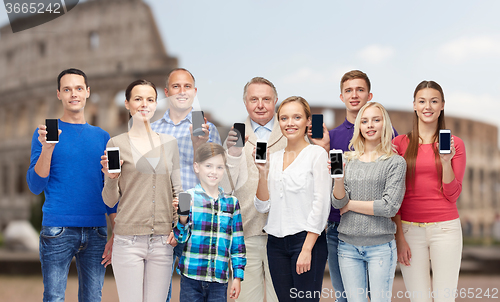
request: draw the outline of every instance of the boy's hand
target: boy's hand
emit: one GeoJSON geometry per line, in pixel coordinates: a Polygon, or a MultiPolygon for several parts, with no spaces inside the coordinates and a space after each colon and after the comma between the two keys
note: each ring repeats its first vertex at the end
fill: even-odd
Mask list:
{"type": "Polygon", "coordinates": [[[233,299],[237,299],[239,296],[241,289],[241,279],[239,278],[234,278],[230,290],[230,298],[233,299]]]}

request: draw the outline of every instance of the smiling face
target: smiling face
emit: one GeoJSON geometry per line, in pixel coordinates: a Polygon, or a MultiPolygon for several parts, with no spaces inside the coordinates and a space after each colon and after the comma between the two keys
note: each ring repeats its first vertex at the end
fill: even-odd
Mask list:
{"type": "Polygon", "coordinates": [[[62,101],[63,108],[65,112],[77,113],[82,112],[86,104],[86,100],[90,95],[90,88],[86,86],[84,77],[80,75],[74,74],[67,74],[62,76],[60,80],[60,90],[57,90],[57,95],[58,99],[62,101]]]}
{"type": "Polygon", "coordinates": [[[342,85],[342,89],[341,93],[340,98],[345,105],[348,112],[352,113],[355,117],[359,111],[367,102],[371,100],[373,95],[369,91],[367,83],[364,79],[356,78],[357,79],[346,80],[342,85]]]}
{"type": "Polygon", "coordinates": [[[245,100],[245,105],[248,113],[251,119],[255,122],[262,126],[266,125],[274,116],[274,111],[277,100],[273,89],[268,85],[259,83],[255,83],[248,86],[245,100]]]}
{"type": "Polygon", "coordinates": [[[177,70],[172,73],[169,77],[168,82],[168,86],[165,90],[165,93],[169,100],[170,108],[178,112],[183,112],[191,109],[193,102],[197,92],[197,88],[195,88],[194,80],[192,76],[187,72],[183,70],[177,70]]]}
{"type": "Polygon", "coordinates": [[[137,85],[132,88],[130,95],[130,99],[125,101],[125,106],[129,111],[131,116],[135,119],[140,119],[145,121],[149,121],[151,119],[155,112],[157,104],[156,99],[156,92],[154,88],[148,85],[137,85]]]}
{"type": "Polygon", "coordinates": [[[303,139],[306,131],[306,126],[310,123],[310,118],[311,117],[307,118],[304,108],[300,103],[296,101],[292,101],[282,106],[279,112],[279,122],[281,130],[283,134],[288,140],[303,139]]]}
{"type": "Polygon", "coordinates": [[[431,88],[425,88],[420,90],[416,93],[415,98],[413,104],[413,108],[417,115],[419,119],[419,123],[433,124],[437,122],[442,110],[444,109],[444,102],[441,94],[438,90],[431,88]]]}
{"type": "Polygon", "coordinates": [[[372,142],[376,144],[380,143],[384,127],[384,123],[383,114],[380,109],[374,106],[369,106],[371,107],[365,108],[360,120],[360,132],[363,137],[366,141],[372,142]]]}
{"type": "Polygon", "coordinates": [[[211,157],[204,161],[200,163],[196,162],[194,164],[194,170],[198,175],[200,182],[202,186],[205,190],[210,189],[214,190],[218,188],[219,181],[221,181],[225,171],[224,160],[221,154],[211,157]]]}

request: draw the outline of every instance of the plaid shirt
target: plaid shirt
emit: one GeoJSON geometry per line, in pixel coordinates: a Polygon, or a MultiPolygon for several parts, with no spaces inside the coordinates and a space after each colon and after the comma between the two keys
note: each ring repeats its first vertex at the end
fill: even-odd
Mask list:
{"type": "Polygon", "coordinates": [[[207,195],[199,183],[195,188],[186,191],[192,195],[193,199],[187,225],[178,224],[174,229],[175,239],[180,243],[187,243],[180,259],[178,268],[183,275],[194,280],[224,283],[228,283],[228,263],[231,258],[234,278],[239,278],[243,279],[246,262],[246,252],[240,208],[237,198],[231,196],[225,197],[223,190],[220,186],[218,199],[214,199],[207,195]]]}
{"type": "MultiPolygon", "coordinates": [[[[195,187],[199,182],[193,168],[193,160],[194,152],[189,127],[192,123],[192,111],[182,120],[176,125],[169,117],[169,110],[167,110],[161,119],[151,124],[151,127],[154,132],[168,134],[174,136],[177,140],[179,151],[181,174],[182,187],[184,191],[195,187]]],[[[217,128],[212,123],[208,122],[209,128],[209,137],[208,142],[213,142],[221,145],[221,140],[217,128]]]]}

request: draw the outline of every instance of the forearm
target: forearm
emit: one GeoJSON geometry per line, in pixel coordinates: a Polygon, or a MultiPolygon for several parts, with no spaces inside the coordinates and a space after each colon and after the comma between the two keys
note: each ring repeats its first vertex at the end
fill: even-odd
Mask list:
{"type": "Polygon", "coordinates": [[[47,150],[46,148],[42,148],[42,152],[41,152],[34,169],[37,175],[43,178],[45,178],[49,176],[50,170],[51,160],[53,152],[53,149],[47,150]]]}
{"type": "Polygon", "coordinates": [[[306,251],[311,252],[314,247],[316,241],[319,236],[318,234],[312,232],[308,232],[305,240],[302,247],[302,251],[306,251]]]}
{"type": "Polygon", "coordinates": [[[350,200],[348,204],[347,205],[349,211],[351,211],[367,215],[374,215],[374,210],[373,206],[374,202],[372,201],[368,201],[350,200]]]}
{"type": "Polygon", "coordinates": [[[259,180],[256,195],[258,199],[262,201],[266,201],[269,200],[269,192],[267,182],[267,173],[262,172],[260,173],[259,174],[259,180]]]}
{"type": "Polygon", "coordinates": [[[396,226],[397,227],[395,236],[396,240],[404,239],[404,235],[402,231],[402,220],[400,215],[395,215],[392,219],[393,222],[395,222],[396,226]]]}
{"type": "Polygon", "coordinates": [[[333,197],[336,199],[341,199],[345,197],[345,189],[343,181],[343,178],[339,180],[337,179],[336,178],[334,182],[333,197]]]}

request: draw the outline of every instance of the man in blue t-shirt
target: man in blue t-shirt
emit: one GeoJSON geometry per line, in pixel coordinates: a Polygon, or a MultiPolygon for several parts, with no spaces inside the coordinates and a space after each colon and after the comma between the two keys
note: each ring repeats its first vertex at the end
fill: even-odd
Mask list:
{"type": "Polygon", "coordinates": [[[106,244],[107,239],[106,212],[113,223],[116,211],[105,206],[102,197],[104,178],[100,161],[110,135],[100,128],[89,125],[85,120],[84,109],[90,91],[85,73],[77,69],[68,69],[59,73],[57,95],[63,106],[63,115],[58,121],[59,142],[47,142],[47,125],[40,125],[33,135],[32,141],[30,165],[27,174],[27,180],[30,190],[35,194],[45,193],[45,201],[42,209],[43,213],[42,228],[40,235],[40,257],[44,287],[43,301],[64,301],[68,273],[71,262],[75,256],[79,279],[79,301],[101,301],[101,292],[104,280],[105,267],[110,263],[111,242],[106,244]]]}
{"type": "MultiPolygon", "coordinates": [[[[372,99],[371,86],[370,80],[364,72],[357,70],[353,70],[346,73],[342,78],[340,84],[341,93],[340,98],[346,108],[346,116],[345,120],[342,124],[328,132],[327,128],[323,124],[324,132],[323,139],[311,139],[312,143],[322,146],[328,152],[334,149],[339,149],[345,152],[349,151],[348,147],[354,133],[354,124],[359,111],[368,102],[372,99]]],[[[328,249],[328,259],[330,275],[333,286],[335,290],[336,302],[347,302],[347,298],[345,293],[339,268],[337,251],[338,245],[338,226],[340,222],[340,211],[331,207],[328,223],[327,235],[328,249]]],[[[394,136],[398,135],[394,128],[394,136]]],[[[311,131],[309,131],[309,136],[311,135],[311,131]]]]}

